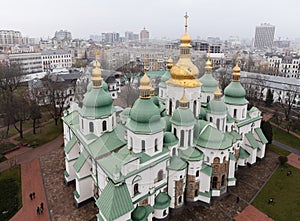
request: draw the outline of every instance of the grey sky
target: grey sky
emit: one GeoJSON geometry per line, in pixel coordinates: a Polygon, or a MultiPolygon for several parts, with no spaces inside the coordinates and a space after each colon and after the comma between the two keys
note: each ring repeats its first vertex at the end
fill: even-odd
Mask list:
{"type": "Polygon", "coordinates": [[[184,15],[187,11],[189,16],[189,33],[194,38],[199,37],[204,38],[211,36],[218,36],[223,39],[227,38],[231,35],[236,35],[240,37],[252,38],[254,36],[255,26],[263,22],[267,22],[276,26],[275,37],[287,38],[291,39],[300,38],[300,30],[297,25],[300,21],[300,0],[294,0],[277,1],[271,0],[172,0],[153,0],[149,1],[141,0],[33,0],[6,0],[1,2],[0,13],[0,29],[9,29],[22,31],[23,36],[33,37],[48,36],[53,37],[55,31],[63,29],[71,31],[73,37],[87,38],[91,34],[100,34],[103,32],[118,32],[123,36],[125,31],[133,31],[137,33],[145,26],[150,32],[151,38],[157,38],[166,37],[172,39],[179,38],[183,32],[184,28],[184,15]]]}

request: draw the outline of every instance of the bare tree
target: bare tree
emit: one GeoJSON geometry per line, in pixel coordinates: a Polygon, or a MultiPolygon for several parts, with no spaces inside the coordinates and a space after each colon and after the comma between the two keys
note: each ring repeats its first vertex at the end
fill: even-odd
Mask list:
{"type": "Polygon", "coordinates": [[[232,77],[231,73],[231,69],[230,71],[227,67],[225,68],[220,68],[213,73],[215,78],[218,80],[220,89],[224,92],[224,91],[226,87],[231,81],[231,77],[232,77]]]}
{"type": "Polygon", "coordinates": [[[11,119],[10,108],[12,105],[14,97],[14,94],[17,88],[19,88],[21,84],[21,80],[23,75],[20,65],[16,63],[11,63],[13,64],[0,64],[0,111],[2,115],[3,117],[4,115],[4,122],[7,127],[6,134],[8,135],[9,128],[11,123],[13,123],[13,119],[11,119]]]}
{"type": "Polygon", "coordinates": [[[286,87],[285,94],[284,93],[283,97],[279,97],[279,101],[284,112],[286,122],[290,120],[290,116],[292,108],[295,103],[295,99],[297,95],[298,93],[299,95],[299,87],[296,85],[290,85],[286,87]]]}

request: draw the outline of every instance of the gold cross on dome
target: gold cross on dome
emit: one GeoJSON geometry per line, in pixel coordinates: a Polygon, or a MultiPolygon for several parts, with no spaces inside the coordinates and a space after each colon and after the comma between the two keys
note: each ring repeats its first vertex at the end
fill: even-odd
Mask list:
{"type": "Polygon", "coordinates": [[[187,32],[187,30],[188,25],[187,21],[189,17],[187,14],[187,11],[184,17],[186,21],[185,22],[185,28],[187,32]]]}

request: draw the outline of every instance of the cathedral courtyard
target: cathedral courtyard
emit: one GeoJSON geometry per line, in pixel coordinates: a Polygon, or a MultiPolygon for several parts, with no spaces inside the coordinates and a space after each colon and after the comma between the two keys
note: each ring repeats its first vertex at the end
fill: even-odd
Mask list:
{"type": "MultiPolygon", "coordinates": [[[[245,168],[239,168],[237,174],[238,181],[236,186],[229,189],[228,193],[220,199],[214,199],[212,202],[210,207],[202,204],[189,204],[178,210],[174,210],[170,213],[169,220],[180,220],[184,221],[189,220],[193,221],[198,220],[206,221],[207,220],[231,220],[233,219],[252,202],[256,195],[266,182],[278,166],[278,155],[270,151],[266,151],[266,156],[263,160],[259,161],[253,166],[245,168]],[[237,197],[239,197],[238,203],[237,201],[237,197]]],[[[96,220],[97,207],[93,207],[95,203],[91,202],[83,206],[78,209],[74,204],[74,200],[72,192],[76,189],[73,185],[66,186],[64,183],[64,153],[63,149],[57,149],[45,155],[40,158],[42,172],[48,201],[48,205],[50,209],[50,213],[52,220],[63,221],[76,220],[80,221],[85,220],[96,220]]]]}

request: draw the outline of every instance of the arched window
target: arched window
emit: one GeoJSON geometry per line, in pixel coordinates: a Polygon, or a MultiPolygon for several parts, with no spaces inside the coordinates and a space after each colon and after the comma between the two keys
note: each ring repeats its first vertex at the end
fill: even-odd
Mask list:
{"type": "Polygon", "coordinates": [[[226,124],[226,131],[228,131],[228,126],[226,124]]]}
{"type": "Polygon", "coordinates": [[[139,184],[137,183],[135,184],[134,185],[134,195],[137,195],[139,192],[139,184]]]}
{"type": "Polygon", "coordinates": [[[178,199],[178,204],[181,204],[182,202],[182,196],[179,196],[178,199]]]}
{"type": "Polygon", "coordinates": [[[178,106],[179,108],[179,101],[177,99],[176,104],[175,110],[178,106]]]}
{"type": "Polygon", "coordinates": [[[174,135],[177,136],[177,131],[175,127],[174,130],[174,135]]]}
{"type": "Polygon", "coordinates": [[[102,131],[106,131],[107,129],[107,123],[108,122],[104,121],[102,123],[102,131]]]}
{"type": "Polygon", "coordinates": [[[193,112],[195,117],[197,117],[197,111],[196,113],[197,107],[197,102],[198,101],[194,100],[193,105],[193,112]]]}
{"type": "Polygon", "coordinates": [[[198,195],[198,189],[195,189],[195,193],[194,196],[197,197],[198,195]]]}
{"type": "Polygon", "coordinates": [[[172,156],[175,156],[176,154],[176,148],[173,148],[172,151],[172,156]]]}
{"type": "Polygon", "coordinates": [[[225,175],[223,175],[222,178],[221,182],[221,186],[224,186],[225,184],[225,175]]]}
{"type": "Polygon", "coordinates": [[[163,170],[160,170],[158,173],[157,178],[158,182],[162,180],[163,180],[163,170]]]}
{"type": "Polygon", "coordinates": [[[236,118],[237,116],[237,109],[234,109],[234,112],[233,117],[236,118]]]}
{"type": "Polygon", "coordinates": [[[94,131],[94,126],[93,122],[89,122],[89,130],[92,134],[94,131]]]}
{"type": "Polygon", "coordinates": [[[114,125],[114,117],[112,115],[112,128],[114,125]]]}
{"type": "Polygon", "coordinates": [[[199,177],[200,171],[198,169],[196,172],[196,177],[199,177]]]}
{"type": "Polygon", "coordinates": [[[183,147],[184,145],[184,130],[181,130],[180,133],[180,146],[183,147]]]}
{"type": "Polygon", "coordinates": [[[217,188],[218,178],[217,177],[213,177],[212,186],[213,189],[216,189],[217,188]]]}
{"type": "Polygon", "coordinates": [[[163,216],[166,216],[167,214],[167,210],[164,210],[163,212],[163,216]]]}
{"type": "Polygon", "coordinates": [[[188,146],[191,146],[191,130],[189,130],[188,135],[188,146]]]}
{"type": "Polygon", "coordinates": [[[215,163],[219,163],[220,162],[220,158],[216,157],[215,157],[213,162],[215,163]]]}
{"type": "Polygon", "coordinates": [[[208,104],[210,100],[210,96],[207,96],[207,102],[208,104]]]}
{"type": "Polygon", "coordinates": [[[216,123],[217,128],[220,130],[220,120],[221,119],[217,118],[216,123]]]}
{"type": "Polygon", "coordinates": [[[83,119],[81,119],[82,131],[84,128],[84,123],[83,119]]]}
{"type": "Polygon", "coordinates": [[[155,152],[158,151],[158,140],[156,139],[155,138],[154,147],[155,152]]]}
{"type": "Polygon", "coordinates": [[[145,140],[142,140],[142,150],[144,153],[145,149],[145,140]]]}
{"type": "Polygon", "coordinates": [[[213,122],[213,118],[211,116],[210,118],[210,122],[213,122]]]}
{"type": "Polygon", "coordinates": [[[172,100],[170,98],[169,103],[169,115],[172,115],[172,100]]]}
{"type": "Polygon", "coordinates": [[[130,148],[133,148],[133,138],[131,136],[130,141],[130,148]]]}

